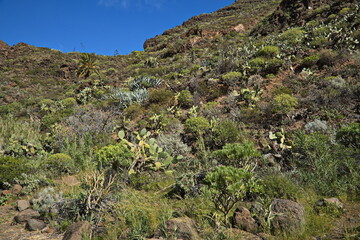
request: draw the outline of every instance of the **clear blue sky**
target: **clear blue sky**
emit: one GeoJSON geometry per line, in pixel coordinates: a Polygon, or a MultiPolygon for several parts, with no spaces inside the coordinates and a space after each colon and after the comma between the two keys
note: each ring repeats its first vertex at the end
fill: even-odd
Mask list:
{"type": "Polygon", "coordinates": [[[143,44],[145,40],[161,33],[165,30],[176,26],[193,16],[203,13],[210,13],[234,2],[234,0],[0,0],[0,39],[10,45],[22,42],[37,46],[56,49],[66,52],[76,51],[85,52],[93,52],[104,55],[113,55],[117,49],[120,54],[127,54],[135,50],[143,50],[143,44]]]}

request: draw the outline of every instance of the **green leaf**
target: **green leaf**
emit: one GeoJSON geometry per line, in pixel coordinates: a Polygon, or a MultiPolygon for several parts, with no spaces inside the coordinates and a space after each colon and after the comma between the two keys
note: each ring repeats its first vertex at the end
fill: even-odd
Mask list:
{"type": "Polygon", "coordinates": [[[172,170],[169,170],[165,171],[165,174],[169,176],[173,176],[173,172],[175,171],[172,170]]]}
{"type": "Polygon", "coordinates": [[[269,139],[272,140],[276,140],[277,138],[276,134],[274,134],[274,133],[270,131],[269,134],[269,139]]]}
{"type": "Polygon", "coordinates": [[[144,135],[148,132],[147,131],[144,127],[140,132],[141,137],[142,136],[146,136],[144,135]]]}
{"type": "Polygon", "coordinates": [[[155,143],[155,139],[154,138],[150,138],[152,139],[149,139],[148,143],[151,145],[153,145],[155,143]]]}
{"type": "Polygon", "coordinates": [[[155,162],[154,165],[155,165],[155,169],[158,170],[162,167],[162,164],[159,162],[155,162]]]}
{"type": "Polygon", "coordinates": [[[120,139],[124,139],[125,135],[125,132],[122,130],[121,129],[118,133],[119,140],[120,139]]]}

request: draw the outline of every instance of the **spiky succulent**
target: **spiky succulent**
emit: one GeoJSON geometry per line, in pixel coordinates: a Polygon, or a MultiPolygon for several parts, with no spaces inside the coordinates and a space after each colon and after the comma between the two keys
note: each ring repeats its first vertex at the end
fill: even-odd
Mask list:
{"type": "Polygon", "coordinates": [[[129,87],[131,91],[134,91],[140,89],[145,89],[159,86],[161,84],[162,80],[158,78],[155,78],[147,76],[141,76],[134,79],[129,83],[129,87]]]}
{"type": "Polygon", "coordinates": [[[133,103],[140,103],[144,102],[147,98],[148,96],[148,92],[146,89],[142,88],[134,91],[125,91],[117,89],[113,89],[112,93],[109,96],[108,94],[108,98],[115,100],[118,103],[119,107],[123,109],[129,106],[133,103]]]}

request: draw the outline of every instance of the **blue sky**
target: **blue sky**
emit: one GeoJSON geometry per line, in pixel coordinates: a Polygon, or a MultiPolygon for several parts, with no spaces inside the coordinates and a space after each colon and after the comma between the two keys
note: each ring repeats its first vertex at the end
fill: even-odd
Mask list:
{"type": "Polygon", "coordinates": [[[41,47],[46,47],[60,50],[64,52],[78,51],[83,52],[93,52],[104,55],[114,55],[116,49],[121,54],[127,54],[135,50],[143,50],[143,44],[145,40],[159,34],[168,29],[176,26],[193,16],[203,13],[210,13],[234,2],[234,0],[0,0],[0,40],[12,45],[22,42],[41,47]]]}

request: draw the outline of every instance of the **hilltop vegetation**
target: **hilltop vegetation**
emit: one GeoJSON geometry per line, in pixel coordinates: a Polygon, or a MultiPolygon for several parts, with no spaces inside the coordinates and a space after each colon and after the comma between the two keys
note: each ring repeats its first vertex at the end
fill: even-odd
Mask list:
{"type": "Polygon", "coordinates": [[[31,207],[40,213],[40,219],[61,234],[74,222],[89,221],[93,239],[355,239],[359,238],[360,126],[359,120],[360,72],[360,4],[354,0],[289,1],[240,0],[213,13],[197,16],[145,42],[143,51],[135,51],[128,55],[102,56],[85,53],[67,53],[20,43],[11,47],[0,41],[0,189],[4,190],[0,198],[0,204],[8,204],[20,198],[33,199],[31,207]],[[13,192],[15,183],[22,186],[21,192],[13,192]],[[69,183],[69,178],[77,181],[69,183]]]}

